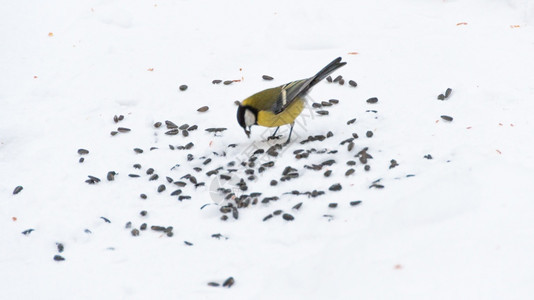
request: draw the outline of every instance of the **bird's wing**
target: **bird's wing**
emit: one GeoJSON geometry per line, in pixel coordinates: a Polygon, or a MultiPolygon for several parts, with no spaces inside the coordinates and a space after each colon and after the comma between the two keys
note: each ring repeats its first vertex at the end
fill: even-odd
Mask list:
{"type": "Polygon", "coordinates": [[[307,79],[299,80],[288,83],[280,87],[281,88],[280,93],[276,101],[270,110],[274,113],[277,114],[281,112],[291,104],[294,100],[300,96],[303,91],[306,91],[310,84],[314,78],[313,77],[307,79]]]}

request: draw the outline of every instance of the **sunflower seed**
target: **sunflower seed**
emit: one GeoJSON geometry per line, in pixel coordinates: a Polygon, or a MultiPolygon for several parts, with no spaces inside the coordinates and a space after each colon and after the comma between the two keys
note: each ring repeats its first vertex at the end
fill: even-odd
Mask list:
{"type": "Polygon", "coordinates": [[[444,98],[448,98],[450,95],[452,91],[452,89],[451,88],[447,88],[447,89],[444,96],[446,97],[444,98]]]}
{"type": "Polygon", "coordinates": [[[328,207],[331,208],[337,208],[338,204],[336,203],[329,203],[328,207]]]}
{"type": "Polygon", "coordinates": [[[138,229],[132,229],[131,231],[131,235],[134,236],[139,236],[140,233],[138,229]]]}
{"type": "Polygon", "coordinates": [[[106,223],[111,223],[111,222],[108,218],[102,216],[99,218],[103,219],[106,223]]]}
{"type": "Polygon", "coordinates": [[[64,245],[61,243],[56,243],[58,252],[61,253],[64,251],[64,245]]]}
{"type": "Polygon", "coordinates": [[[353,174],[355,171],[352,167],[351,169],[347,170],[345,174],[345,176],[349,176],[353,174]]]}
{"type": "Polygon", "coordinates": [[[213,133],[221,132],[227,130],[227,128],[208,128],[204,130],[211,133],[213,133]]]}
{"type": "Polygon", "coordinates": [[[327,82],[331,83],[332,81],[332,77],[331,76],[327,76],[326,78],[327,82]]]}
{"type": "Polygon", "coordinates": [[[331,170],[327,170],[324,174],[325,177],[329,177],[331,175],[332,171],[331,170]]]}
{"type": "Polygon", "coordinates": [[[54,261],[63,261],[66,259],[60,255],[56,255],[53,257],[54,261]]]}
{"type": "Polygon", "coordinates": [[[389,170],[390,169],[391,169],[399,165],[396,160],[392,159],[390,162],[389,170]]]}
{"type": "Polygon", "coordinates": [[[119,121],[119,119],[117,115],[114,115],[113,119],[115,123],[118,123],[119,121]]]}
{"type": "Polygon", "coordinates": [[[167,135],[177,135],[179,133],[179,129],[173,129],[169,130],[166,132],[164,133],[167,135]]]}
{"type": "Polygon", "coordinates": [[[227,80],[222,83],[225,85],[229,85],[233,83],[233,80],[227,80]]]}
{"type": "Polygon", "coordinates": [[[141,169],[142,166],[139,164],[135,164],[132,166],[136,169],[141,169]]]}
{"type": "Polygon", "coordinates": [[[109,133],[113,136],[114,136],[119,132],[115,131],[112,131],[109,133]]]}
{"type": "Polygon", "coordinates": [[[429,160],[434,158],[429,154],[428,154],[424,156],[424,158],[429,159],[429,160]]]}
{"type": "Polygon", "coordinates": [[[384,187],[384,186],[380,184],[374,183],[368,188],[374,188],[372,187],[379,189],[385,188],[384,187]]]}
{"type": "Polygon", "coordinates": [[[273,213],[273,215],[277,216],[278,215],[282,214],[282,210],[275,210],[273,213]]]}
{"type": "Polygon", "coordinates": [[[353,144],[355,143],[351,141],[348,145],[347,149],[349,152],[353,150],[351,149],[353,149],[355,144],[353,144]]]}
{"type": "Polygon", "coordinates": [[[323,106],[327,107],[332,106],[332,103],[326,101],[322,101],[321,104],[323,106]]]}
{"type": "Polygon", "coordinates": [[[328,111],[324,110],[319,110],[321,111],[316,111],[317,114],[322,115],[327,115],[330,113],[328,111]]]}
{"type": "Polygon", "coordinates": [[[165,122],[167,129],[175,129],[179,127],[173,122],[168,120],[167,120],[165,122]]]}
{"type": "Polygon", "coordinates": [[[219,84],[223,81],[221,80],[215,79],[217,80],[213,80],[212,83],[213,84],[219,84]]]}
{"type": "Polygon", "coordinates": [[[342,189],[342,188],[341,184],[337,183],[339,184],[335,184],[329,187],[329,190],[332,191],[338,191],[342,189]]]}
{"type": "Polygon", "coordinates": [[[445,100],[445,95],[443,94],[441,94],[437,96],[437,99],[440,100],[445,100]]]}
{"type": "Polygon", "coordinates": [[[147,199],[147,195],[145,194],[140,194],[140,198],[145,199],[147,199]]]}
{"type": "Polygon", "coordinates": [[[18,186],[14,189],[13,194],[14,195],[15,195],[19,193],[19,192],[23,190],[23,187],[22,186],[18,186]]]}
{"type": "Polygon", "coordinates": [[[149,177],[149,181],[159,180],[157,179],[159,179],[159,175],[157,174],[152,174],[150,178],[149,177]]]}
{"type": "Polygon", "coordinates": [[[21,233],[24,235],[29,235],[32,231],[33,233],[34,229],[30,229],[32,228],[25,230],[21,233]]]}
{"type": "Polygon", "coordinates": [[[142,210],[140,213],[141,216],[146,216],[147,215],[147,211],[146,210],[142,210]]]}
{"type": "Polygon", "coordinates": [[[208,282],[208,284],[207,285],[212,287],[216,287],[220,286],[220,284],[215,282],[208,282]]]}
{"type": "Polygon", "coordinates": [[[117,127],[117,131],[122,133],[126,133],[131,131],[131,129],[123,127],[119,127],[118,129],[117,127]]]}
{"type": "Polygon", "coordinates": [[[222,215],[220,219],[223,221],[225,221],[229,218],[228,217],[227,215],[223,215],[223,217],[222,215]]]}
{"type": "Polygon", "coordinates": [[[223,282],[223,287],[227,287],[230,288],[235,282],[234,278],[232,277],[230,277],[223,282]]]}
{"type": "Polygon", "coordinates": [[[284,220],[289,221],[293,221],[294,219],[294,217],[290,214],[286,213],[285,212],[282,216],[284,220]]]}
{"type": "Polygon", "coordinates": [[[441,115],[441,118],[446,121],[450,122],[454,119],[452,117],[445,115],[441,115]]]}
{"type": "Polygon", "coordinates": [[[354,119],[352,119],[348,121],[347,120],[347,125],[349,125],[355,123],[356,119],[355,117],[354,119]]]}
{"type": "Polygon", "coordinates": [[[184,91],[187,90],[188,86],[186,85],[180,85],[179,87],[180,91],[184,91]]]}
{"type": "Polygon", "coordinates": [[[342,78],[342,76],[340,75],[336,77],[333,81],[333,82],[337,82],[341,80],[342,78]]]}
{"type": "Polygon", "coordinates": [[[279,183],[275,180],[271,180],[270,184],[271,186],[275,186],[279,183]]]}
{"type": "Polygon", "coordinates": [[[263,75],[262,78],[265,80],[270,80],[268,81],[275,79],[272,77],[267,75],[263,75]]]}
{"type": "Polygon", "coordinates": [[[348,81],[350,82],[348,82],[350,86],[355,87],[357,87],[357,83],[355,81],[351,80],[348,81]]]}
{"type": "Polygon", "coordinates": [[[366,102],[372,104],[379,102],[377,101],[379,100],[375,97],[374,97],[367,99],[366,102]]]}
{"type": "Polygon", "coordinates": [[[135,148],[133,149],[136,153],[140,154],[143,153],[143,150],[139,148],[135,148]]]}
{"type": "Polygon", "coordinates": [[[89,154],[89,151],[85,149],[81,149],[81,148],[77,150],[78,154],[83,155],[89,154]]]}
{"type": "Polygon", "coordinates": [[[371,131],[367,131],[366,134],[367,137],[370,138],[373,136],[373,132],[371,131]]]}
{"type": "Polygon", "coordinates": [[[238,219],[239,215],[238,211],[236,207],[232,207],[232,215],[234,219],[238,219]]]}
{"type": "Polygon", "coordinates": [[[321,163],[321,165],[325,166],[324,165],[330,166],[334,164],[335,162],[336,164],[336,161],[332,159],[330,160],[328,160],[321,163]]]}
{"type": "Polygon", "coordinates": [[[162,184],[159,186],[158,185],[157,191],[160,193],[166,190],[166,186],[162,184]]]}
{"type": "Polygon", "coordinates": [[[299,210],[303,203],[304,202],[301,202],[292,207],[292,209],[299,210]]]}
{"type": "Polygon", "coordinates": [[[369,171],[370,170],[370,166],[369,165],[365,165],[364,169],[365,171],[369,171]]]}
{"type": "Polygon", "coordinates": [[[319,103],[312,103],[312,107],[315,108],[319,108],[323,106],[319,103]]]}
{"type": "Polygon", "coordinates": [[[109,171],[107,174],[107,180],[109,181],[113,181],[114,179],[114,177],[117,173],[113,171],[109,171]]]}
{"type": "Polygon", "coordinates": [[[163,124],[161,122],[157,122],[152,125],[156,128],[158,128],[163,124]]]}
{"type": "Polygon", "coordinates": [[[146,174],[148,175],[152,175],[154,173],[154,169],[152,168],[150,168],[146,170],[146,174]]]}
{"type": "Polygon", "coordinates": [[[340,85],[344,85],[345,81],[344,79],[340,79],[338,82],[340,85]]]}
{"type": "Polygon", "coordinates": [[[191,126],[186,130],[191,131],[193,131],[199,128],[198,127],[197,125],[193,125],[191,126]]]}
{"type": "Polygon", "coordinates": [[[196,110],[199,112],[205,112],[210,108],[207,106],[203,106],[199,108],[196,110]]]}
{"type": "Polygon", "coordinates": [[[213,159],[210,158],[206,159],[203,163],[203,165],[205,165],[209,164],[212,160],[213,159]]]}
{"type": "Polygon", "coordinates": [[[333,135],[334,134],[330,131],[329,131],[326,136],[328,138],[332,137],[333,135]]]}
{"type": "Polygon", "coordinates": [[[147,225],[148,224],[145,223],[141,224],[140,229],[141,230],[146,230],[147,229],[147,225]]]}
{"type": "Polygon", "coordinates": [[[362,201],[351,201],[350,204],[351,206],[355,206],[360,204],[362,201]]]}
{"type": "Polygon", "coordinates": [[[182,190],[180,189],[178,189],[174,191],[171,193],[171,196],[177,196],[181,194],[182,192],[182,190]]]}

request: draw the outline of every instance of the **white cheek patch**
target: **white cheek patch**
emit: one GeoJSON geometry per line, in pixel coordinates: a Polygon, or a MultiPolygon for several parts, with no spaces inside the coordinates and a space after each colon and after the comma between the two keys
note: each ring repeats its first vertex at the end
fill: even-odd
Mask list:
{"type": "Polygon", "coordinates": [[[245,124],[247,127],[255,124],[256,122],[256,118],[253,112],[247,109],[246,108],[244,115],[245,124]]]}

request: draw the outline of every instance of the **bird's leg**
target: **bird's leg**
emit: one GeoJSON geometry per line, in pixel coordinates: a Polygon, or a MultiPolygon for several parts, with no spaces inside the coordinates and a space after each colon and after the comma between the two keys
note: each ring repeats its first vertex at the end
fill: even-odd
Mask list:
{"type": "Polygon", "coordinates": [[[289,144],[293,128],[294,124],[294,122],[292,123],[291,124],[289,136],[287,140],[284,144],[285,145],[289,144]]]}
{"type": "Polygon", "coordinates": [[[275,139],[277,138],[276,134],[280,127],[281,126],[278,126],[272,136],[269,137],[268,140],[275,139]]]}

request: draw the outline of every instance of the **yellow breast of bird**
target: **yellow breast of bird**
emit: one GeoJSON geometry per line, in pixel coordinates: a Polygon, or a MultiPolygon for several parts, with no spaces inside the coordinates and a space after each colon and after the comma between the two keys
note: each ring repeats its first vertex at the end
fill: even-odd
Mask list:
{"type": "Polygon", "coordinates": [[[273,112],[266,110],[260,110],[258,113],[258,117],[257,124],[266,127],[276,127],[292,123],[299,116],[303,109],[305,104],[303,98],[297,98],[283,111],[278,114],[274,114],[273,112]]]}

